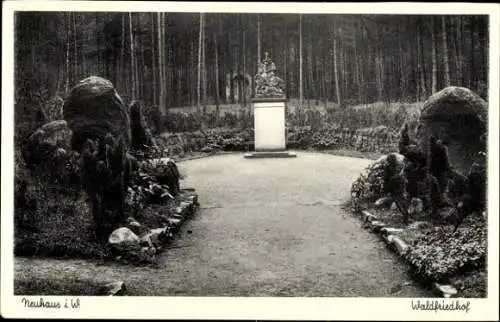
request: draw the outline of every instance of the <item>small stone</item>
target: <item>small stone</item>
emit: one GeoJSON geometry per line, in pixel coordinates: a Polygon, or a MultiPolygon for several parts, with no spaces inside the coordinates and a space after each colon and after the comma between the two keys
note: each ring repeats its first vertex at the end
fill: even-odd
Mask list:
{"type": "Polygon", "coordinates": [[[187,230],[188,235],[189,234],[192,234],[194,232],[191,230],[187,230]]]}
{"type": "Polygon", "coordinates": [[[139,228],[137,227],[141,227],[141,224],[139,222],[135,221],[131,221],[127,224],[130,226],[139,228]]]}
{"type": "Polygon", "coordinates": [[[392,198],[390,197],[381,197],[383,198],[379,198],[375,203],[375,206],[378,208],[383,208],[390,205],[392,200],[392,198]]]}
{"type": "Polygon", "coordinates": [[[169,218],[169,221],[168,221],[171,226],[176,227],[181,226],[179,225],[183,222],[179,219],[175,218],[169,218]]]}
{"type": "Polygon", "coordinates": [[[185,207],[190,206],[190,203],[189,202],[181,201],[180,204],[181,207],[185,207]]]}
{"type": "Polygon", "coordinates": [[[364,215],[364,220],[370,222],[375,221],[377,218],[373,215],[367,211],[363,210],[365,211],[362,211],[363,217],[364,215]]]}
{"type": "Polygon", "coordinates": [[[118,282],[114,282],[103,285],[100,292],[102,295],[113,296],[117,296],[124,295],[126,291],[126,289],[125,285],[123,281],[116,281],[118,282]]]}
{"type": "Polygon", "coordinates": [[[140,244],[145,246],[143,247],[150,247],[157,246],[161,245],[167,241],[169,237],[168,234],[168,229],[166,228],[155,228],[157,229],[153,229],[148,233],[141,238],[142,241],[144,241],[140,244]]]}
{"type": "Polygon", "coordinates": [[[214,151],[214,149],[210,146],[207,146],[203,147],[200,151],[204,153],[210,153],[214,151]]]}
{"type": "Polygon", "coordinates": [[[109,237],[108,240],[109,244],[114,245],[112,246],[133,245],[139,245],[140,241],[139,237],[127,227],[120,227],[112,232],[109,237]]]}
{"type": "Polygon", "coordinates": [[[434,285],[435,288],[442,296],[447,298],[456,296],[458,293],[458,292],[453,286],[449,285],[443,285],[436,282],[434,285]]]}
{"type": "Polygon", "coordinates": [[[404,254],[408,249],[408,245],[400,238],[398,236],[394,236],[391,243],[394,245],[400,254],[404,254]]]}
{"type": "Polygon", "coordinates": [[[384,235],[383,237],[385,241],[389,244],[391,244],[393,240],[394,236],[395,235],[384,235]]]}
{"type": "Polygon", "coordinates": [[[386,226],[386,224],[380,221],[373,221],[370,223],[372,228],[374,231],[378,231],[384,227],[386,226]]]}
{"type": "Polygon", "coordinates": [[[387,227],[383,227],[382,229],[381,227],[381,232],[385,235],[389,235],[401,233],[403,232],[403,229],[399,228],[387,227]]]}
{"type": "Polygon", "coordinates": [[[400,292],[402,290],[402,286],[400,284],[396,284],[398,285],[393,285],[395,286],[391,287],[390,292],[390,294],[394,294],[400,292]]]}

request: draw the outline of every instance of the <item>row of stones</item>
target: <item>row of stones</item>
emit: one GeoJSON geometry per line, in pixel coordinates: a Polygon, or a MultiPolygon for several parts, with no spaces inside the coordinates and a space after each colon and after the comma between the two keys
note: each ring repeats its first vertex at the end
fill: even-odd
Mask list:
{"type": "MultiPolygon", "coordinates": [[[[194,192],[189,189],[183,189],[184,191],[188,190],[189,195],[187,196],[186,201],[181,201],[179,205],[175,210],[175,213],[165,217],[167,225],[162,228],[151,229],[148,233],[144,234],[138,241],[141,246],[140,253],[146,256],[153,256],[159,253],[165,245],[173,236],[172,232],[175,233],[179,231],[183,223],[189,218],[193,216],[199,205],[198,201],[198,197],[194,192]]],[[[126,295],[126,287],[124,281],[115,281],[101,286],[99,294],[111,296],[126,295]]],[[[110,242],[112,238],[110,235],[110,242]]]]}
{"type": "MultiPolygon", "coordinates": [[[[397,234],[403,233],[403,229],[399,228],[388,227],[384,222],[378,220],[376,216],[365,210],[364,209],[361,213],[364,222],[366,222],[373,232],[378,233],[390,248],[394,250],[405,260],[404,254],[406,253],[410,246],[397,234]]],[[[447,298],[453,297],[457,297],[458,291],[451,285],[438,283],[433,281],[432,286],[434,290],[439,296],[447,298]]],[[[411,265],[410,263],[407,264],[411,265]]]]}

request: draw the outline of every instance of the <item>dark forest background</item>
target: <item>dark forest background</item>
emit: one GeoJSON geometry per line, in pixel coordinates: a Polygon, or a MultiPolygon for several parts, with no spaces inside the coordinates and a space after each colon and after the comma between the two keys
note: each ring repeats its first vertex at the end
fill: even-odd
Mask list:
{"type": "Polygon", "coordinates": [[[165,112],[171,107],[235,104],[247,105],[253,89],[251,81],[257,70],[257,63],[267,51],[278,67],[278,75],[287,83],[287,97],[300,100],[313,100],[317,104],[331,102],[344,106],[379,102],[414,102],[424,100],[431,94],[447,86],[465,86],[487,99],[488,79],[488,16],[442,15],[438,16],[396,15],[354,15],[210,13],[137,13],[71,12],[18,12],[15,17],[16,111],[23,115],[34,113],[35,107],[56,96],[64,97],[77,81],[92,74],[110,79],[126,101],[138,99],[165,112]],[[243,79],[246,74],[248,81],[237,81],[243,79]]]}

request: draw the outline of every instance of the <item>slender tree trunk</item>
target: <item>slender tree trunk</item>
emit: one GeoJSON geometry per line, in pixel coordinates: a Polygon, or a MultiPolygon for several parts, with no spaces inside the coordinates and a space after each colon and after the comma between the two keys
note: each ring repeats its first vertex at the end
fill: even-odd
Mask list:
{"type": "MultiPolygon", "coordinates": [[[[71,35],[70,28],[70,23],[69,25],[70,17],[71,13],[69,11],[66,16],[67,24],[67,33],[66,54],[66,77],[65,92],[66,96],[69,92],[70,78],[70,54],[69,56],[70,48],[70,33],[71,35]]],[[[32,50],[33,55],[34,54],[34,50],[32,50]]],[[[33,66],[35,66],[34,61],[33,62],[33,66]]]]}
{"type": "Polygon", "coordinates": [[[437,90],[437,61],[436,46],[435,31],[435,27],[434,18],[431,18],[431,35],[432,51],[431,56],[432,54],[432,94],[434,94],[437,90]]]}
{"type": "Polygon", "coordinates": [[[157,14],[158,42],[158,72],[159,80],[158,84],[159,88],[159,98],[158,96],[159,106],[158,106],[160,113],[163,109],[165,104],[164,99],[164,90],[165,86],[163,76],[163,63],[164,65],[163,53],[164,47],[163,49],[162,22],[162,13],[158,12],[157,14]]]}
{"type": "Polygon", "coordinates": [[[217,119],[219,118],[220,110],[220,99],[219,94],[220,96],[219,81],[219,65],[218,50],[218,46],[217,35],[218,34],[214,33],[214,41],[215,61],[215,97],[216,113],[217,119]]]}
{"type": "Polygon", "coordinates": [[[337,40],[335,30],[332,35],[333,37],[333,55],[334,75],[336,92],[337,104],[340,105],[341,103],[341,99],[339,81],[338,73],[337,58],[337,40]]]}
{"type": "Polygon", "coordinates": [[[73,33],[74,61],[73,60],[74,67],[75,81],[78,81],[78,77],[80,76],[79,69],[78,61],[77,46],[77,39],[76,20],[77,14],[75,13],[73,13],[73,33]]]}
{"type": "Polygon", "coordinates": [[[116,79],[120,79],[120,84],[122,84],[123,89],[128,92],[126,88],[126,82],[121,81],[125,78],[125,67],[124,69],[125,63],[125,40],[126,36],[125,27],[125,14],[122,13],[121,16],[122,20],[121,39],[121,43],[120,64],[120,68],[119,77],[116,79]]]}
{"type": "Polygon", "coordinates": [[[203,17],[203,13],[200,13],[199,20],[199,32],[198,53],[198,66],[197,87],[197,110],[199,114],[201,111],[201,77],[202,51],[202,43],[203,17]]]}
{"type": "Polygon", "coordinates": [[[247,83],[246,72],[246,30],[243,30],[243,77],[242,81],[243,81],[242,87],[243,87],[242,93],[243,101],[243,106],[246,107],[247,105],[247,86],[246,81],[247,83]]]}
{"type": "Polygon", "coordinates": [[[155,27],[155,14],[151,12],[151,27],[152,25],[151,31],[152,53],[152,67],[151,71],[152,75],[152,102],[153,106],[157,106],[157,79],[156,72],[158,68],[157,66],[156,49],[155,41],[156,37],[155,32],[156,28],[155,27]]]}
{"type": "Polygon", "coordinates": [[[423,54],[423,44],[421,35],[421,31],[420,27],[418,27],[417,36],[417,49],[418,53],[417,58],[417,63],[419,75],[420,93],[421,93],[419,98],[420,100],[425,99],[427,94],[425,80],[425,74],[424,70],[425,62],[423,54]]]}
{"type": "Polygon", "coordinates": [[[135,65],[134,44],[133,30],[132,23],[132,16],[130,12],[129,13],[129,25],[130,45],[131,57],[131,61],[132,89],[132,100],[136,99],[137,95],[137,86],[135,76],[136,75],[135,70],[135,65]]]}
{"type": "Polygon", "coordinates": [[[299,107],[302,108],[303,102],[303,61],[302,30],[302,16],[303,15],[299,14],[299,107]]]}
{"type": "Polygon", "coordinates": [[[399,85],[399,97],[401,101],[405,100],[406,98],[406,79],[405,66],[403,50],[401,40],[401,32],[398,32],[398,39],[399,59],[400,80],[399,85]]]}
{"type": "Polygon", "coordinates": [[[205,51],[206,53],[205,44],[205,22],[203,18],[202,23],[202,27],[201,31],[202,35],[202,41],[201,45],[202,53],[202,86],[203,84],[202,93],[202,99],[203,111],[204,115],[206,113],[207,103],[207,79],[206,62],[205,51]]]}
{"type": "Polygon", "coordinates": [[[261,18],[260,14],[257,14],[257,66],[260,62],[261,64],[261,18]]]}
{"type": "Polygon", "coordinates": [[[469,84],[469,88],[473,90],[473,91],[477,91],[477,81],[476,60],[475,56],[476,52],[476,42],[477,44],[476,37],[476,25],[474,16],[470,16],[472,17],[469,17],[470,21],[470,33],[471,33],[470,37],[471,41],[470,54],[470,65],[469,84]]]}
{"type": "Polygon", "coordinates": [[[454,57],[455,65],[455,85],[458,86],[462,86],[462,73],[461,60],[459,51],[460,45],[460,41],[458,37],[457,36],[456,30],[459,29],[460,17],[461,16],[456,16],[453,20],[454,23],[452,35],[452,42],[453,46],[452,51],[454,57]]]}
{"type": "Polygon", "coordinates": [[[442,32],[443,52],[443,57],[445,72],[445,85],[446,87],[451,86],[450,74],[448,54],[447,35],[445,16],[442,16],[441,20],[442,24],[442,32]]]}

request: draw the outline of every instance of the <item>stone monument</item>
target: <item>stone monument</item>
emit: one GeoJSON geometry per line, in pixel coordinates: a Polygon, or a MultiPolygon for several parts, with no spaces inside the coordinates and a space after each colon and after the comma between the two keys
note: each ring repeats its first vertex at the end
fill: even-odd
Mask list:
{"type": "Polygon", "coordinates": [[[245,158],[278,157],[295,157],[295,154],[286,151],[285,111],[287,101],[284,93],[285,85],[284,81],[276,75],[276,66],[266,51],[263,61],[259,63],[257,75],[255,77],[255,96],[253,100],[254,122],[254,132],[255,152],[245,154],[245,158]]]}

